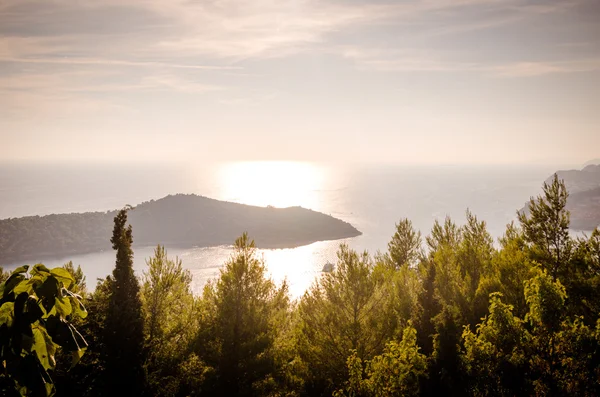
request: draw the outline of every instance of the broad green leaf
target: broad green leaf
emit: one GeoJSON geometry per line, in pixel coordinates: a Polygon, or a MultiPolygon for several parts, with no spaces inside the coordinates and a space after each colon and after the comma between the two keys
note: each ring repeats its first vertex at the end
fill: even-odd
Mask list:
{"type": "Polygon", "coordinates": [[[5,302],[0,308],[0,325],[5,324],[9,327],[13,326],[12,325],[13,320],[14,316],[14,302],[5,302]]]}
{"type": "Polygon", "coordinates": [[[85,307],[78,297],[74,294],[70,294],[69,299],[71,300],[71,304],[73,312],[74,315],[78,316],[83,319],[87,318],[88,313],[85,307]]]}
{"type": "Polygon", "coordinates": [[[26,315],[27,319],[30,323],[34,323],[40,319],[41,319],[44,314],[44,312],[39,304],[39,300],[35,296],[31,295],[28,298],[26,305],[26,315]]]}
{"type": "Polygon", "coordinates": [[[53,276],[49,276],[44,282],[35,289],[37,296],[41,299],[46,311],[50,311],[55,303],[55,299],[59,294],[59,283],[57,279],[53,276]]]}
{"type": "Polygon", "coordinates": [[[70,301],[68,297],[61,297],[59,296],[55,298],[55,307],[58,314],[64,318],[71,314],[72,310],[72,307],[70,301]]]}
{"type": "Polygon", "coordinates": [[[2,295],[5,299],[10,293],[12,293],[14,288],[21,282],[25,280],[25,276],[22,274],[13,272],[13,273],[6,281],[3,286],[3,291],[2,295]]]}
{"type": "Polygon", "coordinates": [[[42,365],[46,370],[54,368],[55,363],[54,356],[56,349],[51,339],[48,335],[46,331],[41,327],[33,327],[33,340],[34,340],[32,348],[35,352],[39,360],[42,365]]]}
{"type": "Polygon", "coordinates": [[[61,267],[58,267],[51,270],[50,269],[50,273],[55,277],[61,282],[62,282],[65,287],[65,288],[69,288],[75,281],[72,275],[65,269],[61,267]]]}
{"type": "Polygon", "coordinates": [[[10,274],[12,275],[17,274],[26,273],[29,268],[29,265],[24,265],[22,266],[17,268],[10,274]]]}
{"type": "Polygon", "coordinates": [[[29,295],[33,294],[33,286],[34,284],[31,279],[28,280],[23,280],[18,284],[14,287],[13,292],[17,295],[23,292],[25,292],[29,295]]]}
{"type": "Polygon", "coordinates": [[[76,351],[72,351],[71,354],[72,358],[71,365],[70,369],[71,369],[80,361],[84,354],[87,349],[87,348],[84,347],[76,351]]]}
{"type": "Polygon", "coordinates": [[[30,273],[32,275],[38,275],[36,274],[44,275],[48,275],[50,272],[50,270],[44,265],[40,263],[41,264],[38,264],[34,265],[30,273]]]}

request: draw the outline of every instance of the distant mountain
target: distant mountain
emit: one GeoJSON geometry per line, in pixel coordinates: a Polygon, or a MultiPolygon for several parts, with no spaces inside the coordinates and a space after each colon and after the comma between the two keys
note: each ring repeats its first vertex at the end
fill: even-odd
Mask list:
{"type": "MultiPolygon", "coordinates": [[[[362,233],[348,223],[324,214],[300,207],[280,208],[252,206],[220,201],[200,196],[179,194],[140,204],[129,211],[129,221],[133,228],[134,246],[153,246],[159,244],[175,247],[205,247],[231,244],[246,230],[260,248],[289,248],[324,240],[333,240],[358,236],[362,233]]],[[[95,212],[22,217],[0,220],[0,265],[20,261],[37,261],[45,259],[94,252],[111,249],[110,239],[116,210],[108,212],[95,212]]]]}
{"type": "Polygon", "coordinates": [[[570,195],[568,199],[567,208],[571,214],[571,228],[577,230],[582,230],[589,231],[600,225],[600,187],[585,191],[578,192],[570,195]]]}
{"type": "MultiPolygon", "coordinates": [[[[572,194],[583,191],[594,189],[600,186],[600,165],[595,165],[589,164],[581,170],[563,170],[555,172],[559,178],[564,180],[568,191],[572,194]]],[[[550,176],[546,181],[547,183],[551,182],[553,176],[550,176]]]]}
{"type": "Polygon", "coordinates": [[[585,167],[589,165],[600,165],[600,158],[596,158],[596,159],[591,160],[587,162],[583,165],[585,167]]]}
{"type": "MultiPolygon", "coordinates": [[[[578,230],[589,231],[600,225],[600,165],[588,164],[581,170],[563,170],[555,172],[559,178],[564,180],[569,196],[567,203],[567,209],[571,214],[571,229],[578,230]]],[[[553,176],[550,176],[545,183],[551,183],[553,176]]],[[[527,211],[527,205],[521,210],[522,211],[527,211]]]]}

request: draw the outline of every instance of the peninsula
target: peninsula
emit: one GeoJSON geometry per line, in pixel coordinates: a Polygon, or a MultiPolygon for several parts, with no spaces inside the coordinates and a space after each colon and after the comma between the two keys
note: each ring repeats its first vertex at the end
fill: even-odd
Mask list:
{"type": "MultiPolygon", "coordinates": [[[[161,244],[170,247],[190,248],[229,245],[246,230],[259,248],[290,248],[325,240],[334,240],[358,236],[363,234],[350,224],[325,214],[300,207],[281,208],[252,206],[216,200],[201,196],[178,194],[140,204],[129,211],[129,221],[133,228],[134,246],[150,246],[161,244]]],[[[110,238],[112,234],[113,219],[118,210],[106,212],[94,212],[32,216],[0,220],[0,266],[20,261],[38,260],[103,251],[111,249],[110,238]]]]}

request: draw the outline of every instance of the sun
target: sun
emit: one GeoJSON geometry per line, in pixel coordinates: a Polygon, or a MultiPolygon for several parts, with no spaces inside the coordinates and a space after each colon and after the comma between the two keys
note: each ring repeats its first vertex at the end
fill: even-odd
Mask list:
{"type": "Polygon", "coordinates": [[[323,189],[324,173],[323,168],[311,163],[279,161],[262,161],[258,162],[240,162],[224,164],[219,168],[217,182],[219,186],[219,197],[225,200],[245,204],[261,206],[271,206],[280,208],[294,206],[300,206],[316,210],[320,208],[320,194],[323,189]]]}

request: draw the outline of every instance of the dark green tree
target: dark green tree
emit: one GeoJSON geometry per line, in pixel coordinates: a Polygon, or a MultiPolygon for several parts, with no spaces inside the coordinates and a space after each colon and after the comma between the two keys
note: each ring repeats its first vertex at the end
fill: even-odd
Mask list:
{"type": "Polygon", "coordinates": [[[360,360],[369,360],[382,352],[386,343],[398,332],[398,321],[392,301],[393,286],[389,283],[382,284],[379,273],[375,274],[373,262],[366,251],[361,255],[341,244],[338,254],[338,261],[334,271],[326,274],[315,282],[302,298],[299,307],[299,355],[307,363],[309,370],[307,388],[311,393],[330,394],[348,378],[347,359],[354,350],[360,360]]]}
{"type": "Polygon", "coordinates": [[[87,290],[86,287],[86,278],[79,264],[76,269],[72,262],[73,261],[69,261],[62,267],[69,272],[75,281],[71,287],[71,291],[74,293],[82,296],[86,295],[87,290]]]}
{"type": "MultiPolygon", "coordinates": [[[[191,291],[192,276],[188,270],[184,270],[181,260],[177,258],[173,260],[168,258],[166,249],[159,245],[154,252],[154,256],[146,261],[147,269],[144,273],[141,293],[144,311],[146,333],[146,362],[145,367],[149,393],[154,396],[173,396],[185,393],[188,375],[193,370],[190,347],[198,328],[198,316],[194,309],[196,301],[191,291]]],[[[196,373],[194,377],[201,378],[201,373],[196,373]]]]}
{"type": "Polygon", "coordinates": [[[132,231],[131,225],[127,226],[127,207],[118,213],[114,220],[114,227],[111,242],[113,247],[116,251],[116,265],[113,271],[110,296],[107,309],[105,327],[103,334],[105,348],[106,376],[107,394],[134,396],[143,394],[145,384],[143,367],[144,359],[143,349],[144,343],[144,322],[139,284],[133,270],[132,231]]]}
{"type": "Polygon", "coordinates": [[[420,231],[415,230],[410,220],[403,218],[396,225],[396,230],[392,238],[388,244],[388,253],[385,257],[390,265],[398,269],[406,265],[410,267],[416,266],[418,260],[422,254],[422,241],[420,231]]]}
{"type": "Polygon", "coordinates": [[[426,356],[420,353],[416,341],[416,331],[410,324],[404,329],[401,342],[392,341],[387,344],[383,353],[374,357],[372,360],[363,362],[354,351],[347,360],[349,378],[344,389],[339,390],[334,393],[334,397],[355,396],[373,397],[396,396],[419,396],[420,381],[426,376],[426,356]]]}
{"type": "Polygon", "coordinates": [[[532,258],[541,264],[549,273],[555,279],[566,272],[573,248],[572,240],[569,235],[570,214],[566,209],[568,194],[563,180],[559,180],[555,173],[550,184],[545,182],[543,186],[543,194],[534,199],[532,196],[528,205],[528,211],[518,212],[518,218],[524,233],[525,240],[530,246],[532,258]]]}
{"type": "MultiPolygon", "coordinates": [[[[289,301],[286,282],[279,289],[270,278],[265,277],[264,263],[257,258],[254,241],[245,233],[235,241],[235,252],[221,271],[219,279],[214,283],[210,282],[205,288],[202,301],[201,320],[197,344],[197,355],[214,369],[212,376],[208,376],[202,391],[208,395],[238,396],[267,395],[277,389],[277,375],[279,371],[274,347],[278,334],[283,328],[289,313],[288,309],[289,301]]],[[[208,367],[204,372],[210,374],[208,367]]]]}

